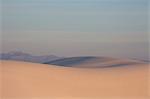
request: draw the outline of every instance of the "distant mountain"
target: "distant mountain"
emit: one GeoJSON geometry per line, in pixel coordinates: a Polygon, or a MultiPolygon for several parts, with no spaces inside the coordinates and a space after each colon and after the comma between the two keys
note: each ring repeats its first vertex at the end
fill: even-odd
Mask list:
{"type": "Polygon", "coordinates": [[[12,60],[21,61],[30,62],[46,64],[61,66],[68,67],[73,67],[90,68],[99,68],[114,67],[135,65],[142,64],[146,64],[148,63],[144,61],[140,61],[133,59],[120,59],[105,57],[101,57],[87,56],[71,57],[66,58],[54,56],[54,55],[39,56],[35,56],[27,53],[19,52],[7,52],[9,53],[4,53],[0,54],[0,60],[12,60]]]}
{"type": "Polygon", "coordinates": [[[0,59],[3,60],[11,60],[24,61],[28,62],[43,63],[49,61],[51,61],[56,60],[61,58],[53,55],[39,56],[34,56],[30,54],[21,52],[7,52],[9,53],[4,53],[0,54],[0,59]]]}
{"type": "Polygon", "coordinates": [[[132,65],[145,64],[145,62],[141,61],[134,60],[120,59],[113,58],[103,57],[98,57],[86,56],[84,57],[73,57],[60,59],[52,61],[46,62],[43,64],[48,64],[61,66],[68,67],[83,67],[88,68],[86,67],[91,68],[97,68],[101,67],[102,68],[111,67],[126,66],[132,65]]]}

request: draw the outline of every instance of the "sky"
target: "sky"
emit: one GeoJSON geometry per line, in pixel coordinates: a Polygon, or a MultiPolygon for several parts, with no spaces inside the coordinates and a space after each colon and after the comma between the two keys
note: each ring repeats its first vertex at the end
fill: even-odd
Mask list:
{"type": "Polygon", "coordinates": [[[148,0],[3,0],[2,3],[2,52],[17,51],[22,51],[38,55],[54,54],[60,56],[85,56],[83,55],[92,56],[103,56],[116,57],[127,58],[148,59],[148,0]]]}

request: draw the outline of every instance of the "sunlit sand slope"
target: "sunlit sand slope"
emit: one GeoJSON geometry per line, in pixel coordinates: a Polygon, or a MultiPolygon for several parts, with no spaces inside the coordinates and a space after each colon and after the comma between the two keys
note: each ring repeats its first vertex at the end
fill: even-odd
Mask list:
{"type": "Polygon", "coordinates": [[[20,62],[6,61],[2,61],[2,63],[0,66],[1,69],[0,73],[2,76],[2,88],[0,87],[2,90],[2,96],[1,94],[2,99],[148,99],[148,65],[144,64],[135,66],[128,66],[109,68],[96,69],[80,68],[62,67],[50,65],[35,64],[31,63],[20,62]]]}

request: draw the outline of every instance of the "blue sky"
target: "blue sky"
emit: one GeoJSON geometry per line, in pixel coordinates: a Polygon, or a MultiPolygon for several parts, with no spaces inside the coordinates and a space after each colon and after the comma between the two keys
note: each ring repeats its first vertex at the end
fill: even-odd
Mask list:
{"type": "Polygon", "coordinates": [[[104,56],[139,58],[143,59],[148,58],[148,39],[147,34],[148,10],[148,0],[3,0],[2,4],[3,16],[3,47],[4,51],[17,50],[21,50],[32,53],[37,54],[44,54],[53,53],[58,55],[67,56],[89,55],[104,56]]]}

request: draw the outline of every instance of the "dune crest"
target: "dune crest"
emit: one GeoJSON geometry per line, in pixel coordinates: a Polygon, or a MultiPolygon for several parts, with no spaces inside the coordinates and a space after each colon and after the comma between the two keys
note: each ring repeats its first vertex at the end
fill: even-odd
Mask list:
{"type": "Polygon", "coordinates": [[[0,86],[2,93],[2,99],[57,99],[118,99],[148,99],[148,65],[144,64],[136,66],[128,67],[109,68],[97,69],[76,68],[64,67],[49,65],[30,63],[23,62],[9,61],[2,61],[1,65],[0,66],[1,69],[0,74],[2,74],[2,89],[0,86]]]}
{"type": "Polygon", "coordinates": [[[148,64],[146,62],[142,61],[135,60],[129,59],[121,59],[106,57],[99,57],[87,56],[84,56],[80,57],[74,57],[64,58],[48,62],[44,63],[46,64],[55,65],[67,67],[71,67],[86,68],[108,68],[113,67],[128,66],[135,66],[144,64],[148,64]]]}

